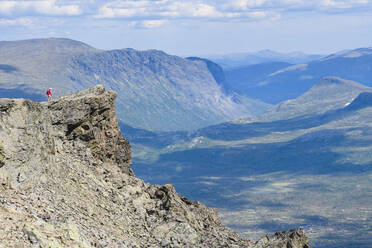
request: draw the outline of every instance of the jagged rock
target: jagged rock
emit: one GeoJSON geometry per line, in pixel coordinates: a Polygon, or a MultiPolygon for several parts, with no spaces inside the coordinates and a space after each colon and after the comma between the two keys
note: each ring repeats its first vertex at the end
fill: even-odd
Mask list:
{"type": "Polygon", "coordinates": [[[179,195],[172,185],[150,185],[135,177],[130,167],[131,155],[129,142],[122,137],[115,114],[114,101],[116,96],[115,92],[106,92],[102,85],[73,95],[64,96],[52,102],[38,103],[22,99],[0,99],[0,204],[0,248],[7,247],[284,247],[308,247],[307,239],[302,230],[268,236],[256,243],[241,238],[235,233],[221,224],[215,209],[209,208],[199,202],[191,201],[179,195]]]}
{"type": "Polygon", "coordinates": [[[81,140],[87,142],[92,154],[102,162],[109,161],[118,164],[128,174],[133,174],[129,167],[131,162],[131,155],[129,142],[122,137],[120,130],[117,126],[117,120],[114,109],[114,102],[117,95],[113,92],[105,92],[104,86],[96,86],[95,88],[82,91],[74,95],[63,96],[57,101],[52,102],[47,109],[52,112],[52,125],[63,126],[66,136],[70,140],[81,140]]]}
{"type": "Polygon", "coordinates": [[[255,248],[268,248],[272,247],[285,248],[311,248],[311,247],[308,242],[308,240],[302,228],[301,228],[297,230],[291,230],[287,232],[283,231],[277,232],[273,235],[268,235],[262,238],[255,243],[255,248]]]}

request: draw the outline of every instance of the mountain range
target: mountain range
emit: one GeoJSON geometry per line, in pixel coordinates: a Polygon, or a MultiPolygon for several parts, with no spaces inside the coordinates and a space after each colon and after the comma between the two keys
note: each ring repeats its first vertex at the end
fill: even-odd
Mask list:
{"type": "MultiPolygon", "coordinates": [[[[107,51],[96,49],[77,41],[55,38],[0,43],[0,97],[23,97],[40,101],[45,100],[44,91],[51,86],[57,96],[93,86],[100,83],[117,92],[116,110],[122,131],[130,142],[133,150],[133,170],[137,176],[155,184],[173,183],[178,192],[193,199],[200,200],[220,210],[222,221],[245,237],[258,238],[267,233],[296,226],[302,226],[309,231],[310,240],[317,247],[325,248],[348,247],[368,248],[371,242],[370,229],[372,205],[370,196],[372,132],[371,118],[372,114],[371,63],[372,49],[366,48],[347,50],[327,56],[310,56],[299,54],[280,56],[268,50],[260,53],[264,60],[252,60],[250,65],[241,64],[237,67],[226,65],[220,66],[217,61],[197,57],[181,58],[157,50],[141,51],[126,49],[107,51]]],[[[70,124],[64,127],[67,137],[89,141],[90,126],[83,123],[70,124]]],[[[59,98],[53,111],[68,109],[66,104],[58,106],[59,98]]],[[[80,114],[66,111],[69,118],[81,118],[80,114]]],[[[22,108],[37,108],[29,100],[22,108]]],[[[107,159],[113,159],[119,154],[107,154],[107,159]]],[[[0,168],[4,158],[0,148],[0,168]]],[[[24,177],[15,175],[13,179],[22,181],[24,177]]],[[[79,144],[75,145],[80,152],[79,144]]]]}
{"type": "Polygon", "coordinates": [[[0,93],[2,97],[19,97],[23,95],[35,100],[45,99],[44,94],[47,88],[52,87],[56,96],[91,87],[97,84],[102,84],[118,93],[117,110],[119,118],[134,127],[165,131],[190,130],[242,117],[253,117],[265,111],[269,105],[231,92],[227,93],[217,74],[219,69],[217,64],[212,71],[209,62],[202,60],[184,59],[180,57],[169,55],[161,51],[152,50],[146,51],[137,51],[133,49],[127,49],[106,51],[93,48],[86,44],[73,40],[53,38],[6,42],[0,42],[0,93]]]}
{"type": "Polygon", "coordinates": [[[290,63],[295,64],[302,63],[306,63],[310,61],[318,59],[323,57],[323,55],[313,54],[308,54],[301,52],[297,52],[281,53],[267,49],[256,52],[237,53],[218,55],[213,55],[205,56],[209,59],[216,62],[222,66],[226,69],[231,69],[231,68],[244,66],[269,62],[278,61],[290,63]]]}
{"type": "Polygon", "coordinates": [[[328,76],[335,76],[349,80],[353,80],[368,86],[372,86],[372,69],[371,65],[372,61],[372,48],[361,48],[359,49],[344,51],[337,53],[304,63],[295,64],[284,62],[272,62],[235,68],[226,70],[226,78],[233,90],[240,94],[257,99],[261,100],[267,103],[276,104],[290,99],[294,99],[306,92],[322,78],[328,76]]]}
{"type": "Polygon", "coordinates": [[[169,133],[158,134],[146,140],[137,129],[127,135],[135,151],[133,167],[138,176],[155,183],[161,183],[165,180],[174,183],[176,188],[185,195],[191,195],[205,201],[210,205],[223,210],[225,223],[231,223],[231,227],[248,236],[259,235],[258,228],[265,232],[274,227],[286,227],[288,222],[303,226],[312,231],[310,238],[316,247],[368,247],[371,240],[368,234],[368,223],[371,218],[370,211],[370,201],[367,196],[370,191],[369,181],[372,175],[371,171],[372,121],[372,89],[358,83],[334,77],[327,77],[322,79],[307,92],[291,102],[279,104],[260,120],[239,120],[203,128],[191,133],[179,132],[173,136],[169,133]],[[331,237],[327,233],[327,229],[336,227],[337,231],[331,237]],[[168,142],[155,142],[166,138],[168,142]],[[261,218],[253,218],[254,214],[261,218]],[[262,214],[262,209],[268,212],[262,214]]]}
{"type": "Polygon", "coordinates": [[[255,248],[290,246],[294,248],[311,248],[303,229],[296,229],[269,234],[255,242],[240,237],[230,229],[223,226],[220,221],[216,210],[207,207],[200,202],[195,202],[178,194],[172,185],[151,185],[136,177],[131,169],[131,150],[129,142],[123,137],[118,125],[114,103],[117,96],[113,91],[106,92],[101,84],[93,88],[84,90],[72,95],[61,96],[58,100],[40,103],[24,99],[0,99],[0,247],[36,247],[63,248],[80,247],[84,248],[103,247],[188,247],[205,248],[222,247],[255,248]]]}
{"type": "Polygon", "coordinates": [[[294,100],[289,100],[282,102],[264,114],[260,119],[263,120],[271,120],[288,119],[304,115],[322,114],[330,110],[341,108],[349,105],[361,92],[371,92],[371,88],[353,81],[343,79],[336,77],[325,77],[320,80],[307,92],[294,100]]]}

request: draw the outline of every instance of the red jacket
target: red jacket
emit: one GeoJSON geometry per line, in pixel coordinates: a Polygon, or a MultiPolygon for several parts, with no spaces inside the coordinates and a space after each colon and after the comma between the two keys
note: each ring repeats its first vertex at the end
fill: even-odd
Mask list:
{"type": "Polygon", "coordinates": [[[52,94],[51,90],[49,90],[45,93],[49,96],[53,95],[52,94]]]}

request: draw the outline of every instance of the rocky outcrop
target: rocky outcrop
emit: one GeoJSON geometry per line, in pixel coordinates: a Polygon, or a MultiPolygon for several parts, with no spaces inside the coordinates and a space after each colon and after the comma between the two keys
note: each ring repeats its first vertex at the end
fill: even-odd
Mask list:
{"type": "Polygon", "coordinates": [[[86,142],[93,156],[103,162],[107,162],[116,163],[126,173],[130,175],[133,174],[129,167],[131,162],[131,154],[129,142],[123,138],[120,131],[114,109],[114,102],[117,95],[113,92],[105,92],[104,86],[98,86],[92,89],[82,91],[75,95],[64,96],[48,105],[48,110],[51,114],[52,125],[57,126],[58,130],[63,130],[68,140],[80,140],[86,142]]]}
{"type": "Polygon", "coordinates": [[[275,234],[271,235],[267,235],[259,240],[255,242],[254,248],[267,248],[271,247],[286,248],[295,248],[299,247],[306,248],[311,248],[311,247],[305,234],[303,229],[301,228],[297,230],[291,230],[287,232],[283,231],[277,232],[275,234]]]}
{"type": "Polygon", "coordinates": [[[116,96],[115,92],[106,92],[102,85],[73,95],[64,96],[48,103],[38,103],[22,99],[0,99],[0,231],[0,247],[197,247],[308,247],[307,238],[301,230],[281,233],[266,237],[256,242],[242,239],[231,230],[222,226],[215,209],[208,208],[200,202],[195,202],[178,195],[172,185],[150,185],[135,177],[130,167],[131,159],[130,144],[122,137],[115,114],[114,103],[116,96]]]}

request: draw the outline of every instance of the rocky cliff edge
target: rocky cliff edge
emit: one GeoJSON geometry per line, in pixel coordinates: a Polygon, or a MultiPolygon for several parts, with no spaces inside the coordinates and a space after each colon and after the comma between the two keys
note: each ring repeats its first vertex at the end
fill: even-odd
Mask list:
{"type": "Polygon", "coordinates": [[[0,99],[0,248],[11,247],[258,247],[310,247],[302,229],[268,235],[255,242],[241,238],[231,230],[222,226],[215,209],[208,208],[201,203],[189,200],[177,194],[172,185],[150,185],[135,177],[130,167],[131,161],[130,144],[121,134],[115,113],[114,102],[117,95],[113,92],[106,92],[102,85],[71,95],[65,96],[50,102],[39,103],[22,99],[0,99]]]}

